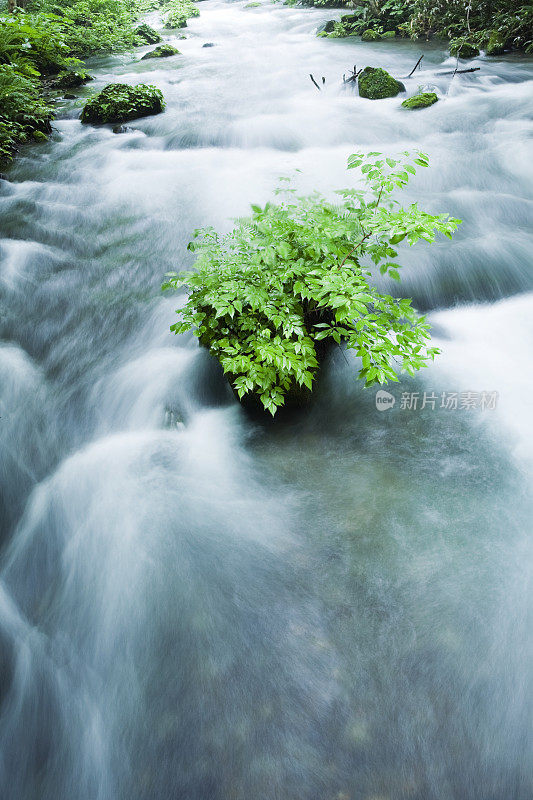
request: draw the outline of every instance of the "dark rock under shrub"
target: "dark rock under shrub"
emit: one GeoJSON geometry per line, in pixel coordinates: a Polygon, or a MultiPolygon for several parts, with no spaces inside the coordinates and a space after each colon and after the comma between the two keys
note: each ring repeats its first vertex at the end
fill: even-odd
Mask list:
{"type": "Polygon", "coordinates": [[[463,59],[470,59],[480,55],[480,51],[476,46],[470,42],[463,40],[455,40],[450,43],[450,55],[463,59]]]}
{"type": "Polygon", "coordinates": [[[498,31],[493,31],[490,36],[487,44],[486,51],[487,56],[495,56],[500,55],[504,53],[506,41],[504,36],[498,31]]]}
{"type": "Polygon", "coordinates": [[[61,72],[52,80],[51,85],[53,88],[64,89],[75,88],[83,85],[93,80],[92,76],[82,71],[66,70],[61,72]]]}
{"type": "Polygon", "coordinates": [[[162,37],[157,31],[147,24],[143,23],[134,30],[138,37],[148,44],[155,44],[162,41],[162,37]]]}

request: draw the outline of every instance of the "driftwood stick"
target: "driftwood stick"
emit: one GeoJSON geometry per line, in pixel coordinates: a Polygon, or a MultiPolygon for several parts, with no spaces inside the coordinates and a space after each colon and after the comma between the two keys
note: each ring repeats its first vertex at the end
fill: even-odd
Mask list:
{"type": "Polygon", "coordinates": [[[309,76],[311,79],[316,88],[320,91],[321,89],[319,85],[314,78],[312,74],[309,75],[309,76]]]}
{"type": "Polygon", "coordinates": [[[344,83],[355,82],[362,71],[362,67],[361,69],[357,71],[357,68],[355,64],[352,72],[348,78],[347,80],[343,74],[343,81],[344,83]]]}
{"type": "Polygon", "coordinates": [[[410,78],[414,73],[421,63],[422,59],[424,58],[424,54],[422,54],[412,70],[407,77],[410,78]]]}
{"type": "Polygon", "coordinates": [[[437,76],[450,75],[461,74],[472,73],[481,69],[480,67],[474,67],[472,68],[464,69],[460,70],[446,71],[436,73],[437,76]]]}

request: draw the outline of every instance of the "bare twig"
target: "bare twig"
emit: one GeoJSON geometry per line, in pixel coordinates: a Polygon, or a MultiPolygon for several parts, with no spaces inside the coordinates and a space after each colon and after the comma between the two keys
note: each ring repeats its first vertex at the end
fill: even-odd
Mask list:
{"type": "Polygon", "coordinates": [[[312,81],[316,88],[320,91],[321,89],[319,85],[314,78],[312,74],[309,75],[312,81]]]}
{"type": "Polygon", "coordinates": [[[461,74],[472,73],[481,69],[480,67],[474,67],[460,70],[456,69],[452,71],[446,71],[435,73],[437,77],[438,76],[451,75],[455,76],[457,74],[461,74]]]}
{"type": "Polygon", "coordinates": [[[424,57],[424,55],[421,55],[421,56],[415,65],[413,69],[409,74],[407,77],[409,78],[413,75],[416,70],[420,65],[422,60],[424,57]]]}
{"type": "Polygon", "coordinates": [[[356,65],[355,64],[353,70],[347,80],[343,74],[343,82],[346,83],[353,82],[355,83],[358,77],[362,71],[362,69],[358,70],[357,69],[356,65]]]}

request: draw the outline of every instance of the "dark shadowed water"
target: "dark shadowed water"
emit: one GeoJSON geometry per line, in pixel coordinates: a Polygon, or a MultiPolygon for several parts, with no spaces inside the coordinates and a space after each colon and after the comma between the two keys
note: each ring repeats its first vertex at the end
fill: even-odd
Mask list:
{"type": "Polygon", "coordinates": [[[372,44],[317,39],[313,32],[332,12],[206,0],[178,46],[183,55],[160,61],[138,61],[144,51],[92,62],[97,79],[80,97],[114,80],[155,83],[169,104],[163,115],[133,122],[125,135],[79,124],[79,104],[66,102],[52,142],[25,150],[0,186],[0,522],[2,529],[0,589],[0,795],[10,800],[529,800],[533,797],[532,398],[529,364],[533,323],[532,148],[533,58],[479,59],[480,72],[451,78],[434,74],[455,66],[442,47],[404,41],[372,44]],[[374,390],[362,390],[355,380],[356,360],[337,352],[326,368],[312,406],[295,419],[264,426],[245,417],[214,366],[190,337],[169,334],[176,300],[159,293],[164,272],[189,263],[185,247],[194,228],[206,224],[227,229],[230,218],[271,197],[277,178],[299,169],[298,186],[329,191],[350,184],[345,157],[356,150],[400,151],[415,146],[429,153],[432,167],[414,180],[406,199],[465,220],[454,242],[405,251],[403,291],[429,312],[443,354],[431,368],[393,388],[395,407],[379,411],[374,390]],[[398,77],[408,74],[423,51],[425,70],[405,84],[436,86],[442,99],[426,112],[406,112],[397,98],[373,103],[342,89],[342,76],[354,65],[383,65],[398,77]],[[327,78],[323,92],[313,88],[308,73],[327,78]]]}

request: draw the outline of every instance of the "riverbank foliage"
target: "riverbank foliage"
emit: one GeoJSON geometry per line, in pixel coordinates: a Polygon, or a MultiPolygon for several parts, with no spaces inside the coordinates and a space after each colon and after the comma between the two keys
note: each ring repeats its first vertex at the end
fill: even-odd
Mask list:
{"type": "Polygon", "coordinates": [[[366,386],[397,380],[400,369],[412,374],[432,360],[439,350],[429,346],[429,327],[424,317],[419,317],[408,299],[398,299],[379,290],[374,283],[378,273],[399,280],[396,244],[404,240],[411,246],[421,239],[432,243],[439,232],[450,238],[460,221],[443,214],[431,215],[419,209],[416,203],[402,209],[392,194],[406,185],[418,166],[427,167],[426,155],[404,153],[400,160],[382,157],[379,153],[351,155],[347,167],[360,169],[361,186],[337,192],[340,202],[330,202],[317,193],[300,198],[289,188],[285,190],[287,199],[261,207],[252,206],[252,216],[238,220],[232,232],[221,236],[210,228],[199,230],[189,248],[197,255],[193,271],[168,274],[164,289],[187,287],[188,295],[177,312],[180,320],[170,327],[177,334],[192,331],[221,364],[239,397],[254,395],[273,416],[286,399],[312,387],[326,346],[343,343],[362,359],[358,374],[366,386]]]}
{"type": "Polygon", "coordinates": [[[53,104],[50,98],[50,90],[63,89],[82,84],[87,79],[80,60],[100,53],[119,52],[146,42],[136,31],[139,10],[133,0],[30,0],[20,7],[11,0],[9,6],[0,7],[0,164],[5,165],[11,160],[20,144],[46,136],[51,129],[50,123],[53,117],[53,104]]]}
{"type": "Polygon", "coordinates": [[[499,44],[492,54],[496,55],[498,50],[519,48],[533,53],[533,3],[516,0],[345,0],[304,0],[307,4],[322,7],[338,7],[350,9],[327,35],[335,37],[367,34],[372,31],[378,39],[392,33],[413,38],[467,39],[485,50],[491,40],[499,44]]]}

